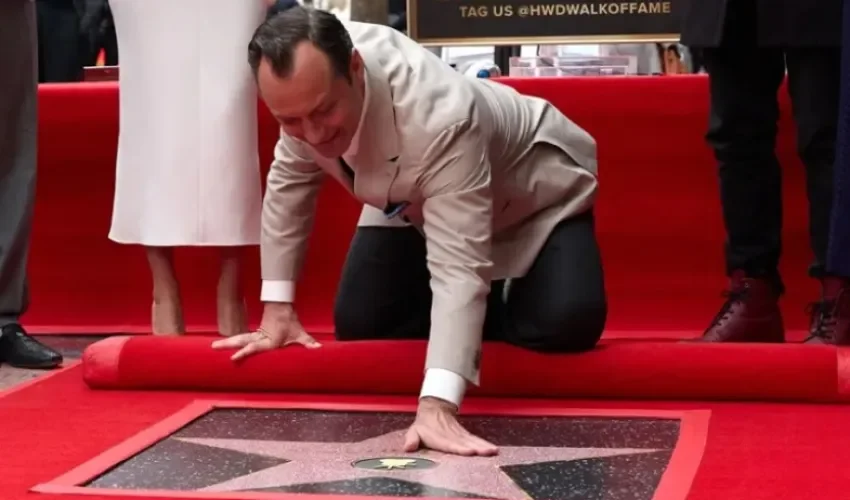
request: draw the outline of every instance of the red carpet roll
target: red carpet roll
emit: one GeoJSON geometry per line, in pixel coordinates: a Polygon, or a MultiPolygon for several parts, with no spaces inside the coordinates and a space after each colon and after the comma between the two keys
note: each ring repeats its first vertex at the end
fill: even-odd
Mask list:
{"type": "MultiPolygon", "coordinates": [[[[726,400],[841,402],[850,400],[847,351],[826,346],[782,345],[718,345],[670,342],[609,341],[590,353],[566,355],[544,355],[501,344],[486,344],[482,357],[482,387],[471,389],[474,394],[487,397],[726,400]]],[[[231,352],[211,349],[212,337],[113,337],[90,346],[83,355],[85,382],[94,389],[176,390],[417,395],[422,380],[425,352],[425,342],[407,341],[330,342],[315,350],[291,347],[259,355],[236,364],[229,359],[231,352]]]]}

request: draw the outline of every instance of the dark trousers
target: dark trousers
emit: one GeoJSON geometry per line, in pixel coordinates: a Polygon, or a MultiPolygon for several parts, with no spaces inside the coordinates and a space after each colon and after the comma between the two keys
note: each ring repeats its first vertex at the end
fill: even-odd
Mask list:
{"type": "Polygon", "coordinates": [[[59,82],[73,82],[82,81],[84,76],[83,57],[85,50],[85,41],[80,31],[80,17],[75,5],[71,0],[37,0],[38,51],[39,81],[44,83],[59,82]]]}
{"type": "Polygon", "coordinates": [[[827,262],[827,269],[830,273],[846,278],[850,278],[850,10],[849,6],[845,6],[843,14],[843,41],[841,59],[840,105],[834,180],[834,200],[831,229],[827,262]]]}
{"type": "Polygon", "coordinates": [[[782,208],[780,167],[775,152],[779,112],[776,94],[784,78],[787,65],[789,91],[797,128],[798,151],[806,170],[806,185],[809,203],[810,243],[815,258],[809,273],[816,278],[823,275],[827,247],[832,199],[832,183],[838,100],[838,48],[777,49],[736,47],[704,50],[705,62],[709,75],[711,99],[710,122],[707,137],[718,161],[723,218],[727,229],[726,256],[727,272],[743,270],[750,276],[772,279],[782,288],[777,269],[781,251],[782,208]]]}
{"type": "MultiPolygon", "coordinates": [[[[594,348],[602,334],[607,314],[607,305],[600,254],[596,241],[592,214],[584,214],[560,223],[552,233],[525,277],[508,281],[492,282],[484,328],[484,340],[502,341],[533,350],[551,352],[578,352],[594,348]]],[[[430,276],[427,268],[425,238],[414,228],[389,228],[363,227],[357,229],[344,268],[335,307],[335,324],[338,340],[391,339],[428,339],[432,296],[429,284],[430,276]]]]}
{"type": "Polygon", "coordinates": [[[29,302],[27,268],[35,198],[37,151],[36,15],[33,3],[24,0],[8,1],[0,1],[0,88],[0,327],[17,322],[27,309],[29,302]]]}
{"type": "Polygon", "coordinates": [[[777,92],[787,73],[789,93],[797,129],[798,152],[806,170],[806,185],[809,203],[810,239],[814,260],[809,270],[811,277],[824,276],[829,233],[837,120],[840,48],[831,46],[785,48],[760,46],[755,2],[729,2],[721,47],[703,49],[704,63],[709,75],[710,89],[710,116],[707,140],[712,147],[719,165],[720,193],[727,238],[725,251],[727,274],[739,269],[752,277],[770,279],[781,292],[784,288],[777,268],[781,252],[782,207],[780,167],[775,152],[779,113],[777,92]]]}

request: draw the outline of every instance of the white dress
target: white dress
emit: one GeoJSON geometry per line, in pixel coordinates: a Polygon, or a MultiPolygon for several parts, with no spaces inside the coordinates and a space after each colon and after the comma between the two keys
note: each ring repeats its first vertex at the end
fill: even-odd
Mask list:
{"type": "Polygon", "coordinates": [[[247,45],[266,13],[265,0],[109,0],[116,27],[119,53],[120,119],[115,194],[110,239],[120,243],[154,246],[235,246],[259,244],[261,197],[257,131],[257,93],[247,60],[247,45]]]}

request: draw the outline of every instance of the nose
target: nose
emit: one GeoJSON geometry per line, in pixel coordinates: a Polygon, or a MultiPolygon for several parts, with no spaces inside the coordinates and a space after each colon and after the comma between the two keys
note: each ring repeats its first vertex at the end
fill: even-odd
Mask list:
{"type": "Polygon", "coordinates": [[[305,120],[303,127],[304,137],[307,142],[311,144],[318,144],[324,141],[324,127],[316,124],[309,120],[305,120]]]}

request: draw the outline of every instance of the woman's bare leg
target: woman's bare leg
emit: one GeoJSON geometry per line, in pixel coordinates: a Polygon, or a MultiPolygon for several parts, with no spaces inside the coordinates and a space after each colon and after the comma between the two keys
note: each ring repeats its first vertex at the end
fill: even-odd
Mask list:
{"type": "Polygon", "coordinates": [[[221,268],[217,291],[217,307],[219,332],[225,337],[248,332],[246,308],[241,286],[240,263],[241,247],[226,247],[221,249],[221,268]]]}
{"type": "Polygon", "coordinates": [[[185,328],[179,286],[173,260],[173,249],[166,247],[147,247],[146,250],[153,281],[152,328],[155,335],[179,335],[185,333],[185,328]]]}

